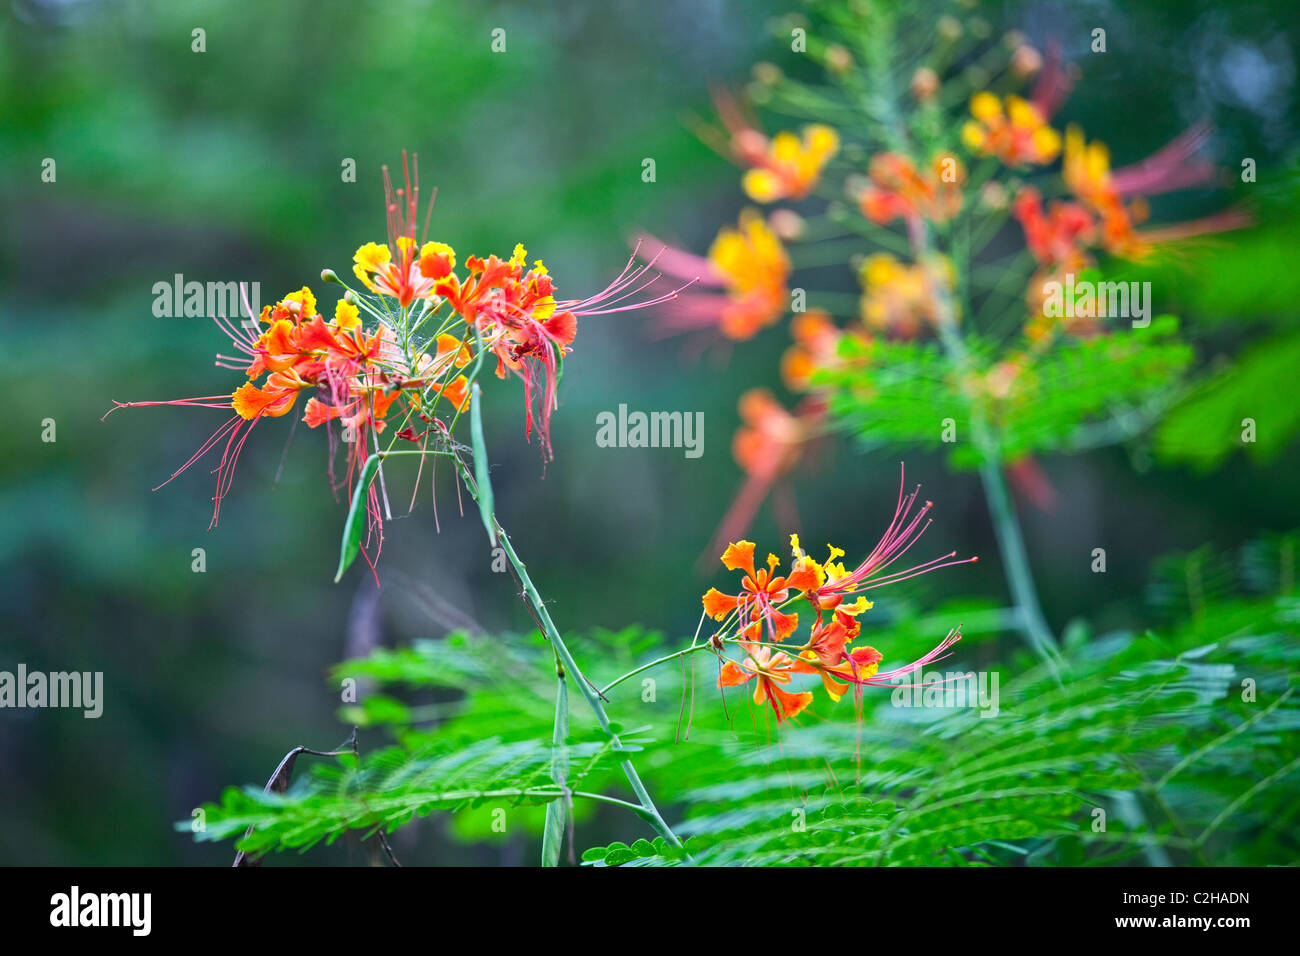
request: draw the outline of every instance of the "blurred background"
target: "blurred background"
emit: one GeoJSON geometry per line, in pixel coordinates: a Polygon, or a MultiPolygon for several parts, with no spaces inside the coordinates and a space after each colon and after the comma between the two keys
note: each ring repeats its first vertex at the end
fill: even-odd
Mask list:
{"type": "MultiPolygon", "coordinates": [[[[406,517],[412,474],[388,475],[404,516],[388,524],[379,593],[359,566],[331,585],[346,506],[329,492],[324,438],[283,418],[255,430],[215,530],[207,532],[214,479],[200,466],[151,495],[227,416],[211,409],[142,408],[100,419],[113,403],[229,393],[241,377],[211,365],[225,338],[206,318],[156,318],[153,287],[160,280],[259,281],[264,304],[308,282],[329,303],[319,270],[347,271],[358,244],[385,239],[380,166],[418,151],[422,184],[439,187],[431,235],[465,253],[509,252],[517,241],[544,259],[566,297],[601,290],[627,260],[629,236],[642,229],[700,253],[743,205],[735,169],[697,140],[691,124],[712,114],[710,87],[743,84],[754,60],[790,58],[766,23],[790,5],[769,0],[688,0],[532,3],[395,0],[375,7],[301,0],[249,8],[214,2],[8,0],[0,17],[0,298],[8,426],[0,431],[0,669],[103,671],[104,716],[89,721],[76,711],[0,711],[0,864],[229,864],[229,845],[197,844],[171,826],[230,783],[262,783],[293,745],[330,749],[346,735],[327,668],[344,658],[457,629],[523,632],[530,624],[507,575],[494,573],[476,512],[460,517],[449,473],[439,480],[438,531],[426,482],[406,517]],[[493,29],[505,29],[506,52],[491,51],[493,29]],[[656,160],[656,182],[641,181],[645,157],[656,160]],[[341,179],[343,160],[356,160],[356,183],[341,179]],[[193,29],[205,30],[205,53],[192,52],[193,29]],[[56,160],[57,180],[41,181],[45,159],[56,160]],[[43,420],[55,420],[57,441],[42,441],[43,420]],[[206,571],[192,571],[193,549],[204,548],[206,571]]],[[[485,393],[497,508],[561,628],[648,626],[674,639],[694,632],[706,580],[694,568],[741,480],[729,450],[741,391],[775,382],[786,331],[773,327],[738,351],[699,351],[653,337],[643,313],[584,321],[562,383],[551,465],[524,439],[521,387],[491,379],[485,393]],[[704,452],[597,448],[595,416],[618,408],[704,412],[704,452]]],[[[1297,17],[1283,4],[1130,1],[978,4],[993,29],[1061,37],[1068,58],[1083,57],[1093,25],[1108,27],[1109,54],[1081,61],[1082,76],[1061,117],[1107,140],[1117,166],[1149,154],[1203,115],[1216,121],[1215,156],[1231,170],[1249,155],[1264,173],[1295,161],[1297,17]]],[[[1148,621],[1153,561],[1208,544],[1219,552],[1300,524],[1295,488],[1300,447],[1276,439],[1261,456],[1232,455],[1209,468],[1157,462],[1143,444],[1040,462],[1059,497],[1050,513],[1019,503],[1047,621],[1059,632],[1080,617],[1099,629],[1148,621]],[[1088,573],[1093,547],[1108,549],[1108,574],[1088,573]]],[[[1300,319],[1293,233],[1279,227],[1221,238],[1213,263],[1159,289],[1157,309],[1182,315],[1204,366],[1300,319]]],[[[845,443],[827,443],[793,487],[806,540],[868,550],[886,524],[897,488],[897,456],[863,455],[845,443]]],[[[949,472],[940,456],[914,452],[906,467],[938,506],[926,553],[955,549],[983,560],[925,580],[909,597],[926,606],[958,598],[1007,599],[978,477],[949,472]]],[[[518,844],[468,846],[434,828],[423,862],[533,862],[518,844]]],[[[1160,210],[1171,222],[1203,213],[1204,195],[1174,195],[1160,210]]],[[[774,551],[786,540],[768,506],[750,536],[774,551]]],[[[1276,393],[1261,422],[1293,420],[1295,397],[1276,393]]],[[[344,846],[306,859],[345,859],[344,846]]]]}

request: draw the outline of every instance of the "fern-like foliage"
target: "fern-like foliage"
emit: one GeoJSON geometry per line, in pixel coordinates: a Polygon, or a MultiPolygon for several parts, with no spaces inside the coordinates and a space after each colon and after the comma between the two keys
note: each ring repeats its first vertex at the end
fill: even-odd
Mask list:
{"type": "MultiPolygon", "coordinates": [[[[344,755],[337,765],[317,764],[284,794],[268,793],[254,787],[226,789],[219,803],[205,805],[206,831],[199,834],[200,839],[219,840],[238,835],[251,826],[253,832],[239,841],[239,848],[249,854],[282,849],[308,849],[322,841],[330,843],[349,830],[389,832],[434,810],[453,811],[490,803],[494,806],[540,805],[567,796],[552,780],[550,741],[506,741],[495,737],[467,740],[449,737],[412,746],[385,747],[358,762],[344,755]]],[[[568,787],[575,788],[610,753],[607,742],[571,743],[568,787]]]]}
{"type": "MultiPolygon", "coordinates": [[[[673,850],[624,802],[617,760],[585,711],[573,709],[566,788],[550,779],[554,681],[553,656],[541,637],[480,639],[460,634],[342,664],[335,673],[375,685],[342,718],[389,731],[396,743],[361,759],[314,764],[283,796],[233,788],[207,810],[206,840],[236,837],[246,852],[303,849],[352,831],[390,830],[428,813],[574,801],[579,839],[594,807],[602,804],[626,838],[585,852],[588,865],[969,865],[1154,863],[1287,864],[1300,860],[1294,794],[1300,778],[1300,706],[1294,679],[1300,657],[1300,594],[1228,597],[1220,585],[1174,599],[1173,588],[1196,580],[1177,562],[1207,562],[1200,553],[1164,562],[1154,575],[1167,623],[1156,632],[1092,635],[1074,628],[1055,669],[1019,653],[982,687],[998,699],[953,699],[965,682],[865,690],[861,720],[850,697],[780,728],[744,694],[716,690],[717,665],[707,650],[659,667],[607,691],[613,716],[641,726],[632,737],[638,769],[687,847],[673,850]]],[[[573,640],[597,687],[666,650],[659,635],[632,629],[573,640]]],[[[1294,535],[1245,549],[1239,567],[1240,584],[1291,582],[1294,535]]],[[[926,618],[903,613],[867,638],[892,660],[907,657],[927,631],[926,618]]],[[[997,652],[998,614],[975,610],[982,620],[941,677],[967,671],[971,655],[997,652]]],[[[525,821],[540,832],[540,813],[525,821]]]]}
{"type": "Polygon", "coordinates": [[[1286,447],[1300,429],[1300,404],[1289,398],[1296,367],[1300,367],[1300,334],[1288,330],[1246,349],[1231,366],[1207,378],[1195,391],[1167,415],[1156,434],[1155,451],[1166,460],[1188,462],[1203,472],[1221,464],[1235,451],[1243,451],[1258,463],[1272,460],[1286,447]]]}
{"type": "Polygon", "coordinates": [[[1173,316],[1160,316],[1143,328],[1120,329],[1104,336],[1066,339],[1029,361],[997,367],[996,347],[970,339],[971,369],[957,369],[933,341],[863,341],[846,336],[835,367],[816,373],[815,383],[830,389],[832,419],[870,448],[915,445],[950,448],[949,461],[956,468],[975,469],[989,452],[970,441],[972,418],[977,414],[999,436],[994,455],[1011,462],[1031,453],[1091,447],[1100,426],[1111,426],[1115,438],[1126,437],[1124,421],[1162,403],[1193,359],[1192,349],[1176,337],[1178,322],[1173,316]]]}
{"type": "MultiPolygon", "coordinates": [[[[680,827],[694,862],[709,865],[960,865],[1035,862],[1107,864],[1142,856],[1144,862],[1293,863],[1299,857],[1290,808],[1298,779],[1300,712],[1291,677],[1299,654],[1300,598],[1216,604],[1193,623],[1165,636],[1118,634],[1097,640],[1075,639],[1058,676],[1039,666],[1001,684],[998,714],[982,718],[974,708],[934,710],[881,706],[859,728],[840,719],[784,732],[778,748],[718,737],[675,750],[671,776],[691,783],[679,797],[690,809],[680,827]]],[[[680,864],[680,852],[634,853],[619,843],[585,853],[589,864],[680,864]]],[[[896,703],[944,694],[941,687],[895,690],[896,703]]]]}

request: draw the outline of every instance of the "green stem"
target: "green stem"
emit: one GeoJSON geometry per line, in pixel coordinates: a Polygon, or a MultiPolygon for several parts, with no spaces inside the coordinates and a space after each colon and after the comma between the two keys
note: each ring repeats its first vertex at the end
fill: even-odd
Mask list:
{"type": "Polygon", "coordinates": [[[572,824],[570,809],[571,798],[567,795],[569,770],[567,739],[569,733],[567,676],[557,654],[555,660],[557,684],[555,713],[553,726],[551,771],[553,780],[565,795],[547,805],[542,844],[542,867],[558,866],[561,849],[566,832],[572,824]]]}
{"type": "MultiPolygon", "coordinates": [[[[1018,610],[1020,629],[1033,649],[1059,679],[1056,641],[1042,613],[1019,523],[1005,480],[1001,465],[1001,451],[997,438],[977,404],[971,403],[972,439],[979,455],[981,479],[1011,596],[1018,610]]],[[[939,327],[941,340],[951,361],[964,373],[972,367],[969,354],[952,318],[951,307],[944,295],[940,294],[939,327]]]]}
{"type": "MultiPolygon", "coordinates": [[[[564,642],[550,616],[545,604],[514,549],[509,537],[498,521],[497,528],[500,543],[519,577],[532,608],[543,625],[546,636],[552,643],[566,670],[575,675],[575,683],[593,712],[599,725],[617,748],[621,746],[618,736],[612,729],[602,702],[564,642]]],[[[671,845],[681,848],[681,842],[661,816],[630,759],[624,759],[620,765],[628,782],[652,825],[671,845]]]]}
{"type": "MultiPolygon", "coordinates": [[[[1005,481],[1001,466],[1002,454],[998,438],[978,402],[972,401],[970,405],[972,439],[979,457],[982,482],[1012,598],[1019,611],[1020,627],[1032,649],[1041,657],[1059,682],[1058,657],[1055,639],[1042,614],[1019,524],[1005,481]]],[[[963,381],[973,369],[973,364],[966,342],[958,328],[950,293],[939,278],[934,279],[937,330],[945,353],[963,381]]],[[[924,223],[918,222],[910,232],[915,260],[923,264],[929,248],[929,233],[924,223]]]]}
{"type": "MultiPolygon", "coordinates": [[[[622,747],[619,737],[611,728],[609,719],[599,695],[582,671],[558,631],[540,594],[528,575],[526,567],[515,551],[509,537],[494,514],[493,519],[496,526],[498,541],[515,571],[526,598],[538,622],[567,673],[575,677],[574,683],[583,695],[603,732],[608,736],[616,749],[622,747]]],[[[670,845],[681,849],[682,843],[663,818],[630,759],[624,759],[620,766],[643,811],[643,816],[670,845]]],[[[455,458],[463,481],[471,496],[478,500],[478,489],[472,474],[460,457],[455,458]]]]}
{"type": "Polygon", "coordinates": [[[622,682],[638,674],[675,658],[708,649],[710,645],[706,644],[696,644],[682,650],[668,654],[645,664],[620,676],[601,689],[599,693],[603,695],[622,682]]]}
{"type": "Polygon", "coordinates": [[[1036,652],[1055,669],[1057,654],[1056,642],[1041,610],[1018,520],[1007,488],[1002,470],[996,459],[984,457],[980,466],[980,473],[1008,583],[1013,600],[1019,611],[1021,627],[1036,652]]]}
{"type": "Polygon", "coordinates": [[[1226,820],[1258,793],[1269,786],[1275,781],[1284,777],[1300,764],[1300,756],[1287,764],[1267,777],[1261,780],[1230,803],[1207,827],[1195,840],[1197,847],[1203,847],[1208,839],[1219,827],[1226,820]]]}

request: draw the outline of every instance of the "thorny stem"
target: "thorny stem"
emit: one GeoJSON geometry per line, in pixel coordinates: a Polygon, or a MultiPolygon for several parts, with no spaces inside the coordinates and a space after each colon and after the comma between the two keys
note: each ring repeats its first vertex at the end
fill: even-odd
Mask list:
{"type": "MultiPolygon", "coordinates": [[[[494,513],[492,517],[496,529],[499,542],[516,574],[532,612],[566,672],[577,678],[574,682],[591,709],[599,725],[617,750],[622,746],[618,735],[612,729],[599,692],[585,676],[560,634],[551,617],[544,601],[528,574],[525,565],[514,550],[511,540],[494,513]]],[[[661,815],[630,759],[623,759],[620,766],[639,803],[641,814],[670,845],[681,849],[682,843],[661,815]]],[[[471,472],[459,455],[454,457],[463,482],[473,498],[478,501],[478,489],[471,472]]]]}

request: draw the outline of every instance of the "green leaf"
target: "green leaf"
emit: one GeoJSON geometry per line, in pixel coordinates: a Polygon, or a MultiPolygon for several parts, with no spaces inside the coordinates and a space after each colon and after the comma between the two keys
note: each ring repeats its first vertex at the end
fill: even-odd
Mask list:
{"type": "MultiPolygon", "coordinates": [[[[265,793],[261,787],[227,788],[218,804],[205,804],[207,827],[194,835],[196,840],[238,839],[238,848],[258,853],[289,849],[306,849],[322,841],[333,841],[346,830],[392,829],[434,810],[483,813],[482,807],[547,805],[564,800],[556,795],[551,777],[553,756],[549,741],[528,739],[511,742],[497,736],[473,740],[458,733],[423,742],[414,737],[410,747],[388,747],[363,756],[360,766],[340,758],[336,764],[315,764],[284,793],[265,793]],[[255,828],[249,836],[242,836],[251,825],[255,828]]],[[[608,741],[592,739],[568,744],[575,765],[567,778],[571,787],[609,758],[608,741]]]]}
{"type": "MultiPolygon", "coordinates": [[[[1279,845],[1278,813],[1286,814],[1300,768],[1292,743],[1300,722],[1300,699],[1289,683],[1300,661],[1300,598],[1294,594],[1294,550],[1288,539],[1250,550],[1240,573],[1256,583],[1282,583],[1282,595],[1232,601],[1205,575],[1196,576],[1197,601],[1186,624],[1161,626],[1158,635],[1104,634],[1064,649],[1070,679],[1063,687],[1041,666],[1001,674],[999,712],[981,714],[976,706],[883,696],[859,725],[849,717],[802,725],[778,744],[723,735],[709,740],[698,726],[688,746],[658,747],[646,780],[665,800],[689,809],[675,829],[690,836],[691,861],[703,866],[822,865],[1112,865],[1161,846],[1177,864],[1288,863],[1295,851],[1279,845]],[[1135,793],[1144,810],[1135,820],[1122,817],[1114,794],[1135,793]],[[1099,833],[1092,826],[1096,808],[1106,810],[1109,826],[1099,833]],[[1247,675],[1259,698],[1240,693],[1247,675]],[[1247,779],[1233,772],[1244,765],[1254,769],[1247,779]]],[[[677,866],[682,857],[642,841],[606,846],[604,857],[585,856],[589,865],[677,866]]],[[[905,630],[892,626],[874,638],[883,647],[898,648],[905,630]]]]}
{"type": "Polygon", "coordinates": [[[484,437],[481,413],[481,390],[476,382],[471,387],[471,435],[474,458],[475,481],[478,487],[477,499],[482,519],[493,548],[497,543],[496,528],[494,515],[493,496],[489,472],[489,466],[484,437]]]}
{"type": "Polygon", "coordinates": [[[1170,412],[1156,435],[1156,451],[1164,460],[1187,462],[1203,472],[1221,464],[1239,449],[1261,464],[1278,456],[1300,431],[1300,403],[1280,399],[1291,390],[1300,356],[1300,335],[1288,332],[1274,335],[1244,351],[1230,367],[1213,376],[1170,412]],[[1244,419],[1257,421],[1257,431],[1254,442],[1242,441],[1244,419]]]}
{"type": "MultiPolygon", "coordinates": [[[[1163,624],[1137,633],[1100,633],[1062,648],[1070,678],[1063,686],[1026,654],[1000,665],[997,712],[884,692],[865,697],[862,721],[854,720],[852,701],[814,704],[821,721],[804,723],[776,743],[759,732],[739,735],[720,706],[697,708],[691,739],[675,743],[677,706],[648,712],[631,696],[622,715],[649,758],[641,762],[649,789],[685,816],[673,825],[687,839],[691,863],[701,865],[1007,865],[1123,863],[1161,845],[1176,864],[1251,865],[1292,862],[1295,850],[1283,838],[1300,770],[1294,747],[1300,709],[1300,595],[1294,591],[1299,535],[1293,534],[1244,550],[1236,573],[1257,597],[1231,600],[1208,564],[1173,575],[1197,600],[1169,601],[1163,624]],[[1136,793],[1145,817],[1131,822],[1116,813],[1115,792],[1136,793]],[[1108,828],[1094,832],[1093,811],[1106,809],[1108,828]],[[632,726],[631,709],[651,727],[632,726]],[[1247,676],[1254,694],[1241,693],[1247,676]]],[[[202,840],[236,839],[251,853],[298,849],[338,838],[346,830],[392,829],[432,812],[455,813],[464,838],[487,839],[491,807],[527,807],[518,818],[534,837],[545,833],[546,806],[566,798],[556,784],[555,670],[552,650],[523,638],[463,636],[419,642],[342,665],[335,675],[367,676],[389,694],[437,686],[461,688],[464,699],[411,706],[411,723],[393,730],[399,745],[349,761],[314,764],[285,795],[230,789],[208,813],[202,840]],[[503,669],[519,680],[502,687],[503,669]]],[[[581,795],[619,792],[619,754],[589,716],[574,713],[568,727],[565,784],[574,794],[570,812],[577,820],[606,806],[581,795]]],[[[582,854],[587,866],[680,866],[687,854],[645,834],[643,817],[612,815],[624,840],[582,854]]],[[[640,631],[574,636],[600,684],[659,652],[640,631]]],[[[882,624],[872,639],[894,660],[912,659],[937,623],[934,612],[882,624]]],[[[970,619],[950,605],[937,618],[970,619]]]]}
{"type": "Polygon", "coordinates": [[[406,704],[388,695],[375,693],[367,695],[361,706],[352,706],[342,709],[341,716],[345,721],[367,727],[385,724],[408,724],[411,720],[411,710],[406,704]]]}
{"type": "Polygon", "coordinates": [[[604,858],[606,865],[613,866],[620,865],[637,858],[637,854],[625,844],[621,843],[613,843],[607,849],[604,858]]]}
{"type": "Polygon", "coordinates": [[[363,503],[367,495],[369,487],[377,472],[382,456],[376,453],[371,455],[364,464],[354,491],[341,542],[339,563],[334,582],[339,582],[347,569],[355,559],[360,549],[360,541],[366,513],[363,503]]]}
{"type": "Polygon", "coordinates": [[[971,336],[967,341],[972,363],[971,375],[961,376],[936,342],[861,342],[846,336],[839,347],[839,364],[816,372],[813,382],[828,391],[835,427],[853,432],[867,448],[913,446],[948,449],[951,465],[964,470],[978,467],[983,453],[978,445],[961,437],[972,435],[972,421],[981,416],[997,434],[1001,459],[1013,461],[1036,452],[1076,449],[1089,436],[1116,434],[1102,443],[1120,440],[1129,433],[1117,427],[1168,396],[1192,361],[1192,350],[1177,337],[1178,321],[1172,316],[1157,316],[1146,328],[1116,328],[1106,335],[1085,339],[1065,338],[1047,352],[1015,366],[1003,362],[1004,355],[993,343],[971,336]],[[945,444],[943,423],[949,418],[958,440],[945,444]]]}

